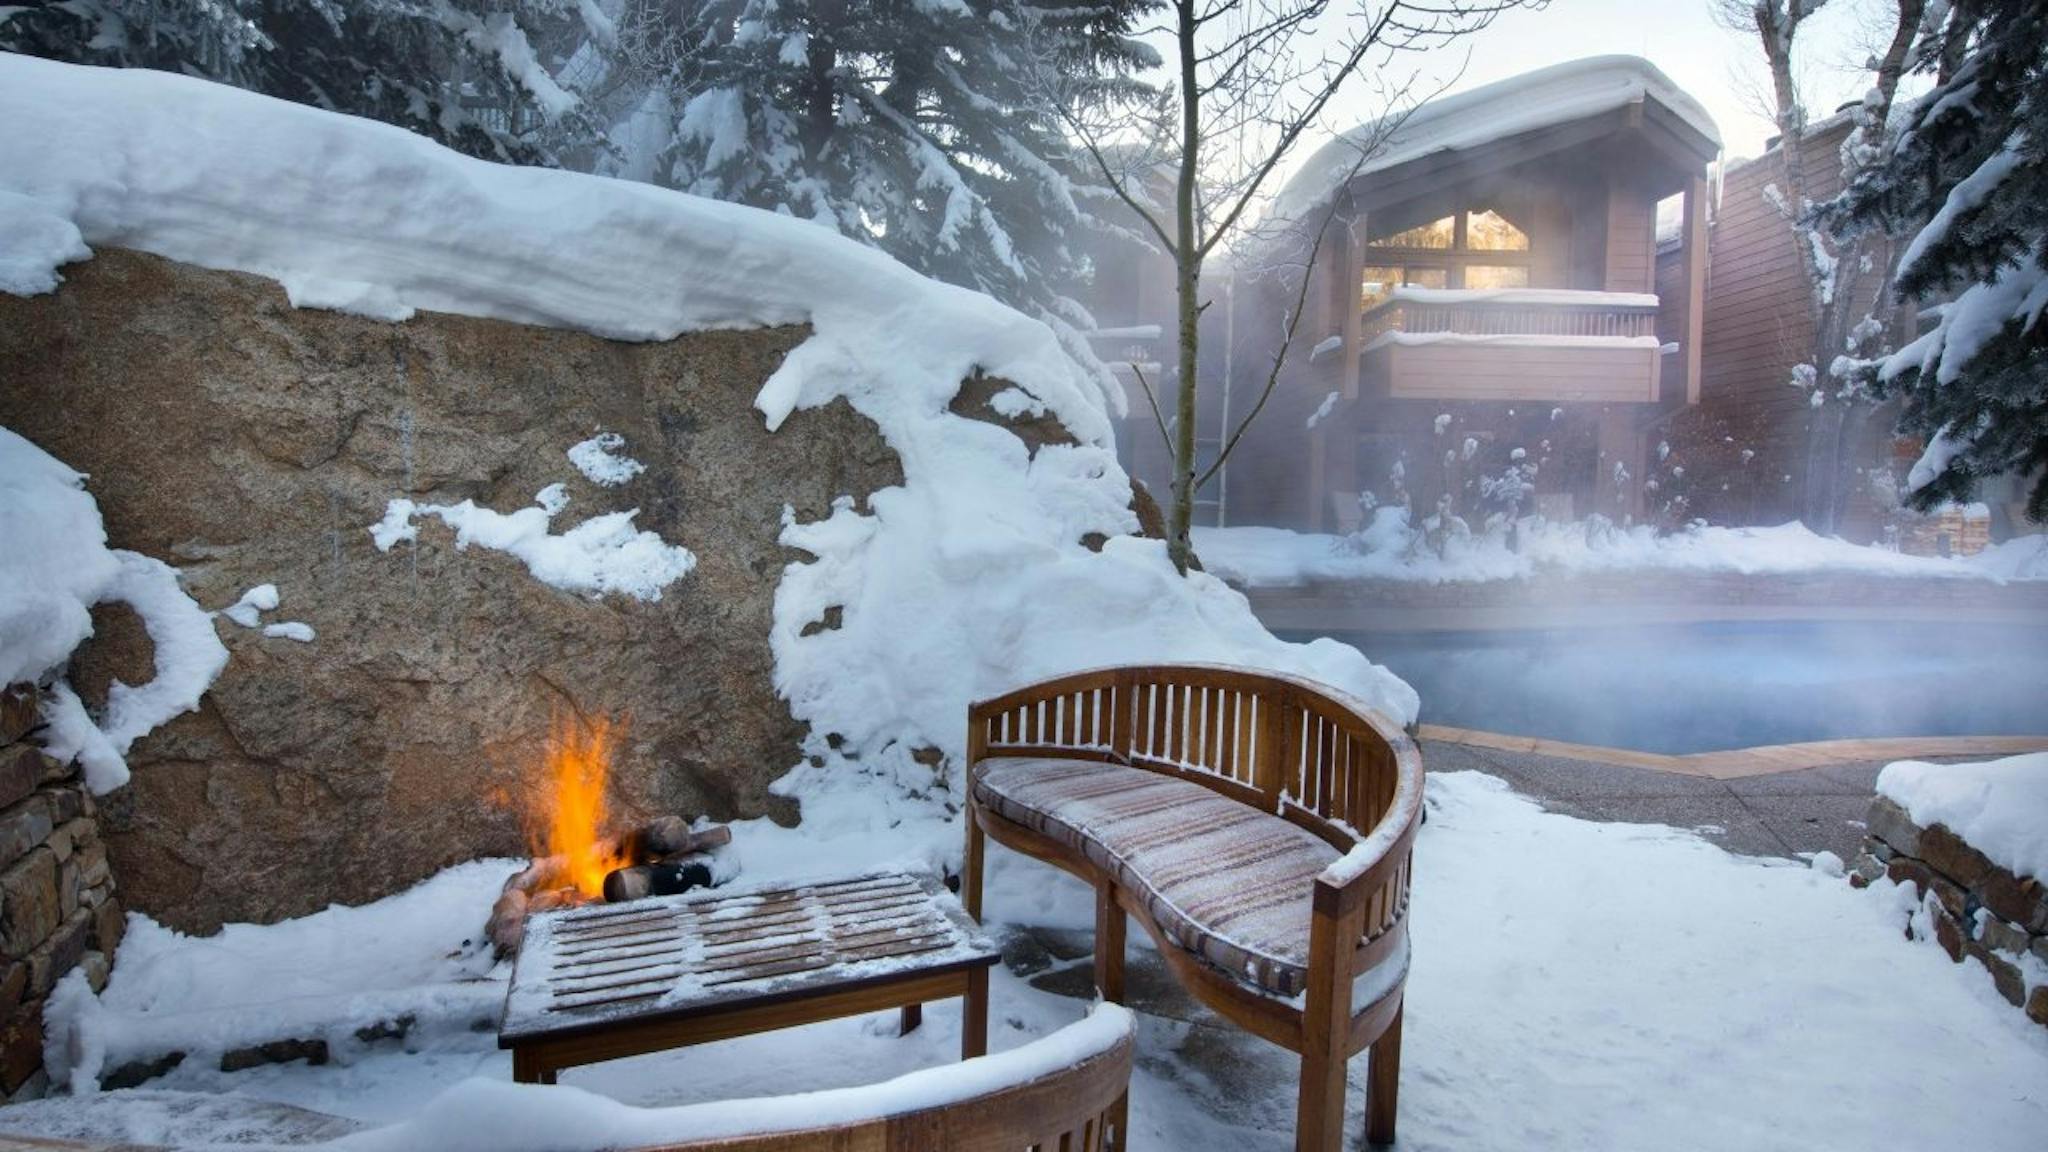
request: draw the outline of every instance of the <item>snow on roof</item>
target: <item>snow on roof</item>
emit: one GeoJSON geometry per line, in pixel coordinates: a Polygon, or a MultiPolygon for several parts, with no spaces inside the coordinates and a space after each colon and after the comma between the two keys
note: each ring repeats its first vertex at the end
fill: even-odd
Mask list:
{"type": "MultiPolygon", "coordinates": [[[[1706,109],[1645,59],[1626,55],[1604,55],[1562,63],[1424,103],[1413,110],[1359,173],[1381,172],[1437,152],[1472,148],[1519,134],[1603,113],[1653,98],[1718,147],[1721,141],[1717,126],[1706,109]]],[[[1374,120],[1357,127],[1317,149],[1281,191],[1271,213],[1276,220],[1294,219],[1328,200],[1356,160],[1358,142],[1370,139],[1383,121],[1374,120]]]]}

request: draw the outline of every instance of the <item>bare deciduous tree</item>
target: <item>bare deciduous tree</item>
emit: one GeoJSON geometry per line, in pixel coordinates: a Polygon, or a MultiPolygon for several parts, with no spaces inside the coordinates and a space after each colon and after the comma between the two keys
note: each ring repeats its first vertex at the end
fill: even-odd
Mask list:
{"type": "MultiPolygon", "coordinates": [[[[1891,238],[1871,230],[1839,239],[1820,224],[1805,165],[1805,142],[1811,122],[1796,79],[1794,53],[1800,31],[1830,0],[1716,0],[1715,16],[1725,26],[1757,40],[1768,67],[1770,92],[1765,110],[1778,132],[1778,179],[1766,189],[1774,210],[1786,221],[1794,253],[1809,287],[1813,341],[1793,368],[1790,383],[1807,391],[1816,409],[1827,408],[1828,382],[1835,380],[1838,405],[1816,418],[1812,431],[1805,520],[1821,531],[1833,530],[1845,492],[1839,480],[1841,450],[1849,429],[1869,417],[1867,406],[1850,411],[1865,396],[1841,366],[1877,354],[1890,336],[1889,326],[1872,313],[1887,300],[1895,255],[1891,238]]],[[[1872,52],[1861,65],[1871,84],[1853,114],[1856,122],[1840,148],[1840,187],[1846,187],[1884,158],[1887,125],[1900,82],[1916,49],[1947,7],[1938,0],[1890,0],[1881,15],[1873,9],[1863,31],[1872,52]]]]}
{"type": "Polygon", "coordinates": [[[1412,107],[1413,79],[1388,81],[1400,57],[1441,48],[1484,27],[1509,8],[1542,6],[1545,0],[1364,0],[1342,10],[1328,0],[1166,0],[1156,35],[1172,40],[1172,88],[1163,100],[1114,106],[1070,106],[1070,129],[1110,194],[1136,215],[1140,229],[1174,261],[1177,337],[1175,414],[1170,422],[1160,410],[1151,382],[1138,375],[1168,443],[1173,466],[1168,526],[1169,554],[1183,571],[1192,557],[1190,534],[1195,493],[1218,471],[1274,389],[1286,360],[1334,205],[1306,224],[1309,234],[1301,282],[1257,401],[1234,429],[1225,429],[1217,457],[1198,471],[1195,429],[1200,322],[1210,302],[1203,295],[1203,267],[1251,231],[1295,147],[1320,124],[1341,93],[1371,86],[1391,110],[1374,129],[1355,137],[1355,175],[1399,124],[1403,107],[1412,107]]]}

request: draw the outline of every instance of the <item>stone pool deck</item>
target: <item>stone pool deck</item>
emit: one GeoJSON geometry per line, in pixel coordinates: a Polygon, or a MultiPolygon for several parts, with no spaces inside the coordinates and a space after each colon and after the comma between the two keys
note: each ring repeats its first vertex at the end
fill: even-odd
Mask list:
{"type": "Polygon", "coordinates": [[[2048,748],[2048,736],[1837,741],[1677,756],[1644,753],[1423,726],[1419,738],[1425,764],[1431,772],[1475,770],[1497,776],[1551,810],[1590,820],[1663,824],[1699,830],[1711,841],[1737,854],[1800,858],[1825,849],[1851,861],[1859,848],[1878,773],[1891,760],[1916,759],[1940,762],[1992,758],[2048,748]]]}

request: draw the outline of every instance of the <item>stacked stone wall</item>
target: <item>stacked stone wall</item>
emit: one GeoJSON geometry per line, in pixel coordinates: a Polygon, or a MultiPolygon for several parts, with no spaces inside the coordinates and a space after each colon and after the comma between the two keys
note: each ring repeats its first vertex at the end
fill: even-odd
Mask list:
{"type": "Polygon", "coordinates": [[[2038,877],[2020,876],[1988,859],[1944,824],[1919,826],[1901,806],[1881,795],[1875,799],[1867,819],[1867,836],[1851,877],[1859,887],[1882,876],[1901,884],[1911,883],[1923,899],[1934,939],[1958,964],[1967,957],[1977,959],[1989,971],[2000,994],[2038,1023],[2048,1028],[2048,884],[2038,877]]]}

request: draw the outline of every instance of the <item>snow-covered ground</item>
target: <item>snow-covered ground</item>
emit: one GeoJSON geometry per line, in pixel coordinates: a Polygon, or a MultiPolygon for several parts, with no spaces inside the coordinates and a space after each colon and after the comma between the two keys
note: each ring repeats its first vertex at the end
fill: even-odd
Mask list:
{"type": "MultiPolygon", "coordinates": [[[[1944,1147],[1965,1132],[1971,1148],[2033,1150],[2048,1127],[2048,1035],[1996,996],[1987,972],[1901,934],[1914,899],[1885,881],[1859,892],[1823,869],[1731,856],[1689,832],[1659,826],[1591,823],[1544,812],[1489,776],[1454,772],[1429,779],[1430,820],[1420,834],[1401,1106],[1401,1148],[1450,1150],[1677,1148],[1750,1152],[1944,1147]]],[[[124,1029],[143,1016],[239,1000],[244,1016],[344,1006],[352,989],[375,1001],[409,978],[434,986],[472,937],[506,862],[457,867],[399,898],[266,928],[237,927],[204,942],[133,931],[118,959],[101,1028],[124,1029]],[[343,926],[362,939],[329,968],[321,955],[343,926]],[[252,989],[281,988],[269,1009],[252,989]]],[[[933,1005],[920,1032],[897,1039],[893,1016],[841,1021],[567,1072],[563,1081],[636,1106],[656,1107],[870,1083],[953,1060],[958,1038],[957,1008],[933,1005]]],[[[1291,1148],[1294,1058],[1223,1028],[1143,1015],[1132,1098],[1135,1147],[1204,1149],[1291,1148]]],[[[509,1080],[509,1062],[488,1031],[422,1027],[405,1045],[337,1043],[335,1063],[271,1065],[231,1074],[193,1058],[151,1086],[285,1102],[382,1126],[404,1121],[470,1079],[509,1080]]],[[[1092,922],[1088,891],[1051,869],[998,851],[987,902],[992,920],[1083,930],[1092,922]]],[[[1082,1018],[1084,1002],[1050,994],[999,968],[992,997],[992,1047],[1010,1050],[1082,1018]]],[[[548,1108],[548,1088],[482,1093],[472,1085],[451,1100],[488,1101],[476,1138],[499,1140],[548,1108]]],[[[140,1093],[103,1113],[135,1117],[128,1139],[162,1139],[162,1101],[140,1093]]],[[[77,1109],[60,1101],[0,1111],[0,1127],[62,1128],[77,1109]]],[[[762,828],[741,827],[736,848],[751,855],[762,828]]],[[[1365,1060],[1354,1061],[1352,1107],[1360,1106],[1365,1060]]]]}
{"type": "Polygon", "coordinates": [[[2048,535],[2022,536],[1968,557],[1942,558],[1914,556],[1819,535],[1798,523],[1752,528],[1698,527],[1662,536],[1648,528],[1524,521],[1513,549],[1504,537],[1481,534],[1449,542],[1443,555],[1420,545],[1402,525],[1387,525],[1384,508],[1373,526],[1355,538],[1260,527],[1195,528],[1195,547],[1208,571],[1240,586],[1277,587],[1329,581],[1388,580],[1427,583],[1487,582],[1552,574],[1567,575],[1640,571],[1782,575],[1822,573],[2000,581],[2048,580],[2048,535]]]}

